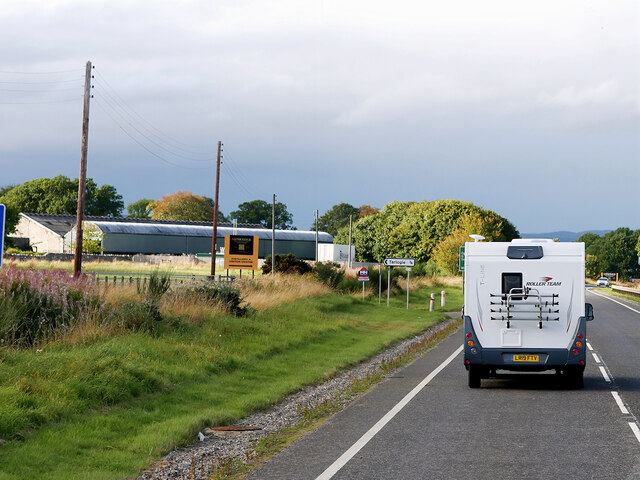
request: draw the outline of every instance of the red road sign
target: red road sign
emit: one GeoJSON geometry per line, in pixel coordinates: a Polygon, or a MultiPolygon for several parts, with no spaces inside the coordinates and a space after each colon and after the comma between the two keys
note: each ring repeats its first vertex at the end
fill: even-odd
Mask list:
{"type": "Polygon", "coordinates": [[[370,280],[369,276],[369,272],[367,268],[366,267],[362,267],[358,272],[358,280],[361,281],[368,281],[370,280]]]}

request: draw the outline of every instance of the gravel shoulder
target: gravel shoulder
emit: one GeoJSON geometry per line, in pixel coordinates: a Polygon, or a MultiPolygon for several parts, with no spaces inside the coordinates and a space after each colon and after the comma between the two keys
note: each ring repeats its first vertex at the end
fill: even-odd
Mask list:
{"type": "MultiPolygon", "coordinates": [[[[288,397],[284,401],[265,412],[256,413],[235,424],[239,431],[217,431],[210,429],[201,432],[190,446],[174,450],[139,475],[138,480],[192,479],[203,480],[208,479],[215,468],[232,460],[244,461],[253,457],[255,441],[296,424],[301,419],[300,411],[336,401],[343,409],[360,395],[345,395],[354,381],[366,378],[381,371],[384,364],[394,360],[408,352],[417,345],[430,343],[438,333],[450,327],[456,322],[457,318],[449,318],[427,329],[421,334],[400,342],[365,362],[334,377],[320,385],[310,386],[288,397]],[[250,427],[254,429],[242,430],[250,427]]],[[[453,317],[460,314],[449,314],[453,317]]]]}

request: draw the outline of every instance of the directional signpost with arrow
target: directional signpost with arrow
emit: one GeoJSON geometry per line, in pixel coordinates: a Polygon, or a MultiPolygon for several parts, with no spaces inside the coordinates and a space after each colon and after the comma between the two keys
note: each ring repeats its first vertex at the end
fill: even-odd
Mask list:
{"type": "Polygon", "coordinates": [[[387,305],[388,307],[390,302],[390,297],[391,267],[398,266],[402,266],[406,267],[407,271],[407,310],[409,307],[409,299],[410,279],[410,275],[411,267],[415,266],[415,258],[386,258],[383,263],[388,269],[387,305]]]}

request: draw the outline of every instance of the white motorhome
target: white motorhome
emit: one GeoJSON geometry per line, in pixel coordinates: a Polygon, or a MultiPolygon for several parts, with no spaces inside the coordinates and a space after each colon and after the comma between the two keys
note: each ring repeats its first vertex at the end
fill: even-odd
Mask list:
{"type": "Polygon", "coordinates": [[[465,248],[464,295],[464,364],[468,371],[469,387],[476,388],[481,387],[481,379],[494,376],[497,370],[526,371],[554,370],[565,379],[568,387],[582,388],[586,357],[586,321],[594,318],[591,304],[585,304],[585,255],[584,242],[561,243],[545,239],[518,239],[511,242],[466,242],[465,248]]]}

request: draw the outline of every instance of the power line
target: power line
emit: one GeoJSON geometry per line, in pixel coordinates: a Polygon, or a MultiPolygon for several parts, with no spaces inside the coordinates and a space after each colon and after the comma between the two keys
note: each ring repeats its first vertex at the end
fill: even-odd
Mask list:
{"type": "Polygon", "coordinates": [[[176,163],[155,152],[149,148],[140,141],[131,133],[119,123],[117,119],[103,106],[101,101],[97,97],[94,101],[114,122],[129,138],[142,148],[149,153],[167,164],[181,168],[198,170],[199,169],[205,169],[210,166],[194,167],[176,163]]]}
{"type": "Polygon", "coordinates": [[[34,105],[55,104],[64,103],[77,102],[79,97],[75,97],[71,99],[58,100],[52,101],[36,101],[14,102],[0,102],[1,105],[34,105]]]}
{"type": "Polygon", "coordinates": [[[13,71],[0,71],[0,74],[23,75],[51,75],[71,73],[76,73],[79,71],[75,69],[71,70],[60,71],[40,72],[35,72],[13,71]]]}
{"type": "MultiPolygon", "coordinates": [[[[189,158],[195,161],[206,161],[208,162],[213,160],[211,153],[194,150],[188,145],[173,138],[158,128],[132,108],[117,92],[104,77],[100,72],[96,72],[99,80],[103,82],[106,88],[104,92],[118,108],[122,111],[121,115],[129,117],[134,122],[138,124],[143,123],[139,128],[146,131],[149,135],[153,136],[170,147],[176,150],[180,150],[185,153],[195,155],[204,156],[204,159],[189,158]]],[[[174,151],[171,153],[177,155],[174,151]]]]}
{"type": "Polygon", "coordinates": [[[18,81],[0,81],[0,84],[5,84],[28,85],[38,85],[53,84],[51,85],[78,82],[78,78],[73,79],[63,80],[51,81],[47,80],[41,81],[28,82],[18,81]]]}
{"type": "Polygon", "coordinates": [[[229,161],[227,163],[228,169],[234,173],[237,178],[239,178],[238,183],[242,184],[242,188],[251,196],[256,196],[256,195],[260,198],[267,198],[270,196],[265,194],[265,192],[261,190],[261,188],[257,187],[255,183],[248,179],[244,174],[242,168],[238,166],[236,161],[227,150],[226,155],[229,161]]]}

